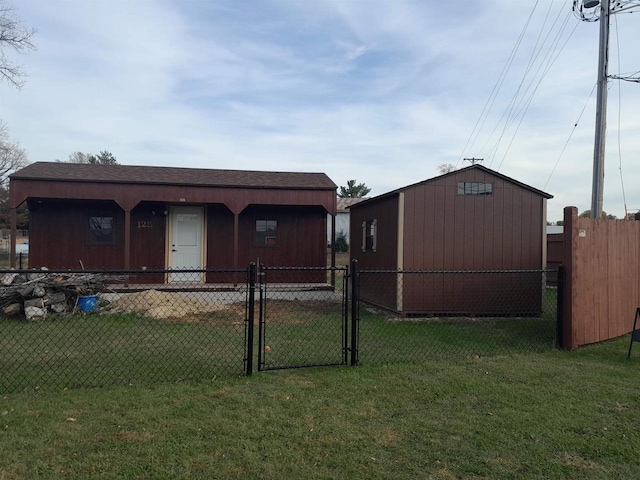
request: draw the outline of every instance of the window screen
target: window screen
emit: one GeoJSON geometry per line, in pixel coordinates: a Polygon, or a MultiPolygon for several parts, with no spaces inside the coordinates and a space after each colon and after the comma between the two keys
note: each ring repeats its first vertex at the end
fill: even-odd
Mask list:
{"type": "Polygon", "coordinates": [[[492,184],[483,182],[458,182],[457,187],[457,191],[458,195],[492,195],[492,184]]]}
{"type": "Polygon", "coordinates": [[[89,219],[88,243],[98,245],[107,245],[115,243],[114,228],[114,217],[110,216],[91,216],[89,219]]]}
{"type": "Polygon", "coordinates": [[[277,246],[277,220],[256,220],[255,237],[255,246],[277,246]]]}

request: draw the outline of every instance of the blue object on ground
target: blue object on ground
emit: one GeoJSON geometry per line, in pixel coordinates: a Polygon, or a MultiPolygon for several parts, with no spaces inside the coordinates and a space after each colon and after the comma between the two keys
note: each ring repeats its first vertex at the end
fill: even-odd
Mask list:
{"type": "Polygon", "coordinates": [[[92,312],[97,310],[97,295],[92,295],[90,296],[80,296],[77,303],[78,307],[81,312],[92,312]]]}

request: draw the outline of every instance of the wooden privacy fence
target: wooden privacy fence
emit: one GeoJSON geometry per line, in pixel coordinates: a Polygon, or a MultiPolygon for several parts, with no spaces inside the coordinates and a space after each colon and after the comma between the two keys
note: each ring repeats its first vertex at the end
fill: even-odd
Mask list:
{"type": "Polygon", "coordinates": [[[564,212],[564,238],[563,259],[564,270],[563,348],[575,349],[582,345],[599,342],[626,334],[632,330],[635,311],[640,305],[640,221],[631,221],[579,218],[577,207],[565,207],[564,212]]]}

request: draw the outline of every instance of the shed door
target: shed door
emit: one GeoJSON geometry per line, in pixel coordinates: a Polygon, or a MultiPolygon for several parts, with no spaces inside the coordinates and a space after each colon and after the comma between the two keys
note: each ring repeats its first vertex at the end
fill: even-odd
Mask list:
{"type": "MultiPolygon", "coordinates": [[[[171,216],[170,263],[169,269],[175,270],[202,269],[203,265],[202,261],[203,255],[203,209],[200,207],[171,207],[171,216]]],[[[172,273],[169,280],[172,282],[198,282],[202,281],[202,274],[195,272],[189,273],[172,273]]]]}

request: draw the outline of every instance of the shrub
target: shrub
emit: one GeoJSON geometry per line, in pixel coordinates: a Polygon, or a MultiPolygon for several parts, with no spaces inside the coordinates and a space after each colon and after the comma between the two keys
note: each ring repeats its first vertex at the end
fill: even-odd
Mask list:
{"type": "Polygon", "coordinates": [[[341,230],[336,233],[336,240],[335,238],[336,246],[336,251],[339,252],[348,252],[349,250],[349,244],[347,240],[346,234],[341,230]]]}

